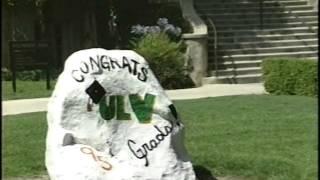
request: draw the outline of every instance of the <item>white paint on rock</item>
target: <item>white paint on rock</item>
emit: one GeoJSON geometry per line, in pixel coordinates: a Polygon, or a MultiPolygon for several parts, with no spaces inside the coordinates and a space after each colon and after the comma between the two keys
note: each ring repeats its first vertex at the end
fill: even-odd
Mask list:
{"type": "Polygon", "coordinates": [[[169,107],[172,103],[153,74],[144,58],[132,51],[122,50],[89,49],[76,52],[69,57],[66,61],[64,70],[59,78],[52,96],[49,101],[47,114],[48,128],[46,150],[46,166],[51,180],[68,180],[72,179],[83,180],[182,180],[192,180],[196,179],[193,168],[183,144],[183,124],[175,118],[169,107]],[[129,114],[129,120],[118,119],[116,114],[110,121],[99,112],[102,108],[99,103],[92,106],[92,111],[88,111],[87,107],[89,96],[85,91],[96,79],[106,91],[106,101],[101,100],[101,104],[110,105],[112,96],[123,96],[124,112],[129,114]],[[142,122],[140,117],[134,107],[140,106],[147,94],[155,97],[150,122],[142,122]],[[75,144],[62,146],[66,133],[72,134],[75,144]],[[134,101],[134,93],[141,97],[141,101],[134,101]],[[114,69],[110,60],[117,62],[119,66],[113,63],[114,69]],[[124,67],[122,62],[130,64],[124,67]]]}

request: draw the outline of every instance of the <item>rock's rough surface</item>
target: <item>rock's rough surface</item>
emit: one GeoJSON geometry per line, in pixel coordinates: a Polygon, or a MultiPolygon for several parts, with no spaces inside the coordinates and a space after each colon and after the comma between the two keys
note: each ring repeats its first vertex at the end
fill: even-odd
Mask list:
{"type": "Polygon", "coordinates": [[[119,50],[89,49],[76,52],[67,59],[64,70],[60,76],[48,105],[48,127],[46,153],[46,167],[52,180],[133,180],[196,180],[193,168],[183,144],[183,131],[184,127],[179,118],[172,103],[169,99],[153,74],[144,58],[132,51],[119,50]]]}

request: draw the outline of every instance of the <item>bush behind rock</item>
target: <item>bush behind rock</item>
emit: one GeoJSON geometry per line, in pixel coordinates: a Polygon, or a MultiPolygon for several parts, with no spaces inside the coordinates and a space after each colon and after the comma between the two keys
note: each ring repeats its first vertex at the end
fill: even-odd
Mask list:
{"type": "Polygon", "coordinates": [[[137,40],[131,42],[134,50],[145,58],[148,62],[152,70],[162,86],[166,89],[175,89],[193,87],[194,85],[190,78],[188,77],[186,72],[187,70],[184,64],[184,53],[185,48],[181,41],[178,43],[171,40],[166,34],[162,33],[158,33],[156,34],[148,34],[137,40]]]}

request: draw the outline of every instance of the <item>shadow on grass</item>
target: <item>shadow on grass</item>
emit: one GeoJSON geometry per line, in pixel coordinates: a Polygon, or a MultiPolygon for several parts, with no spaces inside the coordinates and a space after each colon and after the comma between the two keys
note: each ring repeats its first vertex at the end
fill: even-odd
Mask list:
{"type": "Polygon", "coordinates": [[[215,178],[212,174],[210,170],[203,166],[199,165],[196,165],[192,168],[194,168],[195,173],[198,180],[217,180],[217,178],[215,178]]]}

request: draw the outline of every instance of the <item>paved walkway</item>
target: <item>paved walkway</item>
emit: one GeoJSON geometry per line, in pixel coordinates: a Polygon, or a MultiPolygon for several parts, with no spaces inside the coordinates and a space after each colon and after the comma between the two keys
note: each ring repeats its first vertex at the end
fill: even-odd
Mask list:
{"type": "MultiPolygon", "coordinates": [[[[194,99],[210,97],[225,96],[237,95],[254,94],[265,94],[266,92],[264,88],[262,83],[255,83],[251,84],[217,84],[205,85],[201,87],[197,88],[186,89],[176,90],[167,90],[166,92],[170,98],[170,99],[174,100],[189,99],[194,99]]],[[[35,99],[26,99],[18,100],[2,101],[2,115],[10,115],[26,113],[46,111],[49,98],[39,98],[35,99]]]]}

